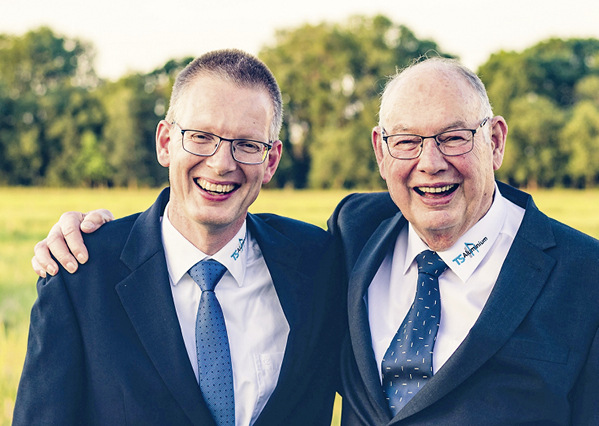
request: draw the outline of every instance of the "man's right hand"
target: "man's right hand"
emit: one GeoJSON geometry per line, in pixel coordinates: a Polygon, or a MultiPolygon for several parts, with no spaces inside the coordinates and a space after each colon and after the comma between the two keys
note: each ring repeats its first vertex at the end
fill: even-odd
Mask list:
{"type": "Polygon", "coordinates": [[[83,241],[81,232],[92,233],[105,223],[114,220],[112,213],[105,209],[98,209],[88,213],[74,212],[65,212],[51,229],[47,237],[35,245],[32,266],[35,272],[42,278],[47,274],[54,275],[58,272],[58,266],[51,256],[51,253],[69,273],[73,273],[78,269],[78,263],[84,264],[88,259],[88,253],[83,241]]]}

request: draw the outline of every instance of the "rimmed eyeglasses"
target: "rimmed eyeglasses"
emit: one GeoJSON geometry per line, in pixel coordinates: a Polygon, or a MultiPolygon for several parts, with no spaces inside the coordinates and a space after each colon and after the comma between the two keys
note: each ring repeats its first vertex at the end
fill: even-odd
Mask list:
{"type": "Polygon", "coordinates": [[[262,164],[265,160],[269,151],[272,147],[272,143],[268,143],[249,139],[231,139],[222,137],[212,133],[199,130],[189,129],[184,129],[177,123],[173,121],[172,124],[177,125],[180,129],[182,137],[182,146],[185,151],[191,154],[204,157],[210,157],[216,153],[223,141],[231,142],[231,152],[233,159],[239,163],[252,165],[257,164],[262,164]]]}
{"type": "Polygon", "coordinates": [[[437,147],[442,154],[446,156],[457,156],[465,154],[473,150],[474,142],[474,137],[477,131],[485,125],[488,121],[490,117],[486,117],[482,121],[475,129],[455,129],[442,132],[432,136],[424,136],[412,134],[401,134],[385,135],[386,131],[383,128],[383,139],[387,145],[389,154],[394,158],[404,160],[408,160],[417,158],[422,154],[424,140],[430,138],[435,140],[437,147]]]}

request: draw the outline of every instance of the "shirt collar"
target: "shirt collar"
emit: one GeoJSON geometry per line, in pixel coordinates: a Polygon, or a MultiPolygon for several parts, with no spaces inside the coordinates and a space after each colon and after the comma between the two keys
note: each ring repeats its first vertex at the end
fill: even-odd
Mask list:
{"type": "Polygon", "coordinates": [[[189,270],[193,266],[199,261],[209,258],[214,259],[224,265],[240,287],[243,285],[247,261],[247,251],[246,247],[247,235],[247,226],[245,221],[238,232],[223,248],[213,255],[210,256],[204,253],[196,247],[181,234],[173,225],[168,218],[168,204],[162,219],[162,237],[168,271],[173,285],[177,285],[181,279],[189,270]]]}
{"type": "MultiPolygon", "coordinates": [[[[507,211],[506,204],[507,200],[502,196],[495,183],[494,199],[488,212],[451,247],[446,251],[438,252],[439,255],[454,273],[464,282],[469,278],[489,252],[497,239],[505,222],[507,211]]],[[[424,250],[429,249],[427,245],[420,239],[410,223],[408,231],[408,243],[407,254],[404,267],[404,274],[408,269],[417,255],[424,250]]]]}

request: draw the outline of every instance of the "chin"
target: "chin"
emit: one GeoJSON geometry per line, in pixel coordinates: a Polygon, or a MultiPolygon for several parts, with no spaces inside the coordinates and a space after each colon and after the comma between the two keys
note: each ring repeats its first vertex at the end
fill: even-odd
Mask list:
{"type": "Polygon", "coordinates": [[[457,215],[452,212],[442,211],[435,212],[431,212],[427,214],[421,216],[425,218],[425,221],[420,221],[425,225],[424,228],[430,230],[431,232],[438,231],[443,231],[452,229],[459,225],[459,220],[462,215],[457,215]]]}

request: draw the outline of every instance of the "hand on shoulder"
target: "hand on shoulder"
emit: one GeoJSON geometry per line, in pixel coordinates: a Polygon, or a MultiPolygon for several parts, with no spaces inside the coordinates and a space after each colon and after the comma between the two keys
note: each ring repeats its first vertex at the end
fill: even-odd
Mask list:
{"type": "Polygon", "coordinates": [[[105,223],[114,220],[112,213],[105,209],[98,209],[87,213],[75,212],[65,212],[51,229],[47,237],[35,245],[32,266],[37,275],[43,278],[46,274],[55,275],[58,271],[58,266],[52,256],[70,273],[74,273],[77,269],[79,263],[84,264],[88,259],[88,253],[82,238],[82,232],[91,233],[95,231],[105,223]]]}

